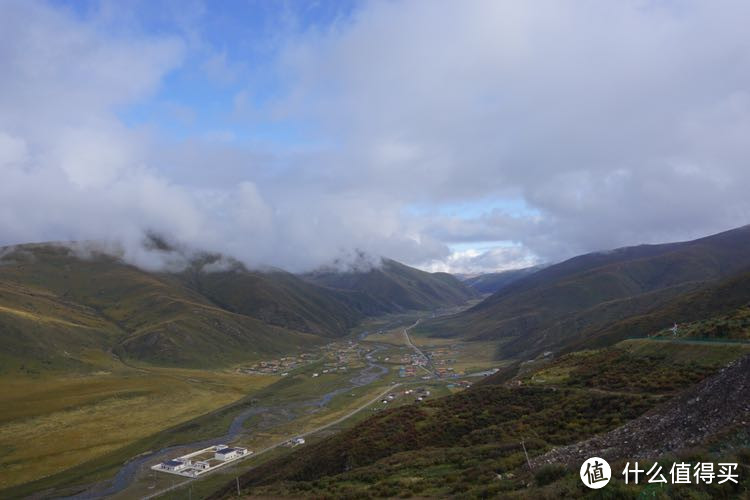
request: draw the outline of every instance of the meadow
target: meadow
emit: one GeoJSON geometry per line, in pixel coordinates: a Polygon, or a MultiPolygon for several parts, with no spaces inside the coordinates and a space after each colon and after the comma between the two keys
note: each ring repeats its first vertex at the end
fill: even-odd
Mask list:
{"type": "Polygon", "coordinates": [[[0,377],[0,401],[3,411],[0,415],[0,466],[4,472],[0,477],[0,489],[32,481],[97,458],[152,434],[233,402],[272,383],[277,377],[240,375],[233,372],[160,368],[130,367],[114,362],[106,369],[88,374],[47,374],[24,377],[0,377]]]}

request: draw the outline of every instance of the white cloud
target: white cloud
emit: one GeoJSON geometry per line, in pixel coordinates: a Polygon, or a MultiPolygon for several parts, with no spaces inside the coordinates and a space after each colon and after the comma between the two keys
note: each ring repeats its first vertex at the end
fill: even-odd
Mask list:
{"type": "Polygon", "coordinates": [[[429,203],[504,196],[508,191],[519,194],[540,216],[522,221],[510,216],[503,221],[488,214],[474,220],[437,218],[423,227],[442,241],[463,241],[494,217],[491,230],[549,260],[598,248],[695,236],[749,222],[750,202],[741,192],[750,180],[747,94],[750,84],[750,43],[742,20],[750,13],[750,3],[736,1],[667,3],[657,2],[549,2],[543,8],[531,3],[492,0],[463,3],[429,1],[368,3],[352,24],[302,38],[288,48],[283,64],[295,85],[288,99],[278,106],[291,116],[302,112],[327,125],[329,132],[345,139],[343,157],[332,169],[344,182],[341,191],[363,183],[401,200],[429,203]],[[382,155],[395,145],[409,155],[382,155]],[[357,164],[357,175],[349,175],[352,164],[357,164]]]}
{"type": "MultiPolygon", "coordinates": [[[[153,96],[167,76],[193,49],[211,76],[227,85],[245,77],[242,62],[208,49],[196,27],[205,11],[194,5],[176,27],[177,36],[144,36],[118,3],[104,3],[99,18],[85,22],[45,3],[9,0],[0,5],[0,163],[0,243],[51,240],[99,240],[119,242],[129,259],[146,266],[163,265],[142,254],[143,232],[156,231],[187,246],[225,252],[251,265],[272,265],[300,271],[363,251],[441,270],[502,269],[620,245],[687,238],[743,224],[750,220],[750,167],[750,39],[745,33],[750,4],[743,2],[552,1],[545,4],[491,0],[367,2],[350,18],[343,18],[328,28],[285,35],[275,66],[282,96],[259,110],[251,80],[236,95],[233,120],[250,120],[256,127],[272,116],[274,124],[311,123],[310,148],[293,143],[281,150],[246,141],[221,124],[182,141],[161,137],[157,129],[127,127],[118,112],[153,96]],[[529,211],[487,209],[484,214],[442,214],[443,204],[479,200],[522,199],[529,211]],[[452,252],[451,246],[482,241],[512,242],[494,249],[452,252]],[[104,31],[115,19],[124,19],[128,29],[104,31]],[[415,205],[435,208],[426,216],[412,213],[415,205]]],[[[178,113],[192,125],[199,120],[183,103],[169,101],[163,112],[178,113]]]]}
{"type": "Polygon", "coordinates": [[[28,151],[25,141],[19,138],[10,135],[6,133],[0,133],[0,167],[17,165],[25,162],[28,158],[28,151]]]}
{"type": "Polygon", "coordinates": [[[461,250],[455,250],[446,258],[430,262],[425,268],[432,272],[445,272],[461,274],[478,274],[530,267],[540,263],[538,259],[532,255],[525,249],[518,246],[508,245],[499,245],[493,248],[487,249],[472,248],[461,250]]]}

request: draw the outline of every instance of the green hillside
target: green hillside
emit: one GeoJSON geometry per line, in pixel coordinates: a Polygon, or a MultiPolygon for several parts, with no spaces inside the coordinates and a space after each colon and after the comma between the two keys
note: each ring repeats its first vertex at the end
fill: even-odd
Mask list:
{"type": "Polygon", "coordinates": [[[383,313],[410,310],[426,310],[459,305],[477,296],[476,292],[448,273],[430,273],[418,270],[389,259],[383,259],[380,266],[373,267],[365,271],[353,271],[343,272],[332,270],[322,270],[305,275],[305,278],[314,283],[334,289],[358,292],[366,302],[383,313]]]}
{"type": "MultiPolygon", "coordinates": [[[[2,356],[7,359],[6,370],[11,364],[27,369],[86,367],[86,358],[98,352],[111,352],[125,359],[171,365],[214,366],[263,355],[289,352],[321,342],[316,336],[267,324],[261,319],[223,309],[201,294],[185,285],[181,276],[149,273],[124,263],[110,256],[98,255],[85,259],[78,258],[65,248],[45,245],[20,246],[5,255],[0,270],[0,330],[3,342],[2,356]]],[[[286,303],[278,301],[278,308],[288,307],[286,303]]]]}
{"type": "Polygon", "coordinates": [[[561,339],[559,345],[569,350],[582,348],[593,345],[604,345],[624,338],[649,336],[657,334],[672,337],[671,326],[678,323],[677,337],[705,339],[747,339],[750,335],[750,272],[742,272],[730,277],[678,296],[657,306],[656,302],[639,308],[645,312],[614,321],[599,329],[592,328],[582,329],[561,339]]]}
{"type": "MultiPolygon", "coordinates": [[[[586,347],[591,339],[596,338],[595,346],[637,334],[627,326],[615,333],[616,324],[625,320],[631,322],[692,294],[701,293],[725,279],[729,279],[750,267],[750,226],[689,242],[660,245],[647,245],[581,256],[539,271],[508,286],[473,308],[455,316],[422,324],[418,331],[437,336],[462,336],[483,340],[500,339],[499,356],[533,356],[545,350],[561,350],[586,347]]],[[[673,316],[657,318],[648,326],[659,330],[679,320],[673,316]]]]}
{"type": "Polygon", "coordinates": [[[326,337],[335,337],[344,335],[363,318],[367,315],[368,310],[359,307],[358,297],[353,294],[321,287],[303,280],[294,275],[278,270],[263,272],[252,272],[240,266],[233,270],[205,273],[195,266],[179,276],[186,285],[223,309],[239,314],[256,318],[266,323],[288,329],[315,334],[326,337]]]}

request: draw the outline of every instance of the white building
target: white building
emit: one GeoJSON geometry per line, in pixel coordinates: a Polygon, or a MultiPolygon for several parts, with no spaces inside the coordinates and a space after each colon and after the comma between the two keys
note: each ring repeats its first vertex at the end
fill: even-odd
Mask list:
{"type": "Polygon", "coordinates": [[[185,460],[179,459],[173,459],[164,462],[161,464],[161,468],[168,471],[175,472],[179,471],[184,469],[190,465],[190,462],[185,460]]]}
{"type": "Polygon", "coordinates": [[[219,460],[226,461],[232,460],[238,458],[247,454],[247,449],[243,448],[232,448],[228,447],[219,450],[215,452],[215,459],[219,460]]]}
{"type": "Polygon", "coordinates": [[[210,468],[210,466],[208,462],[202,461],[195,461],[197,462],[193,462],[192,466],[194,469],[201,470],[206,470],[210,468]]]}

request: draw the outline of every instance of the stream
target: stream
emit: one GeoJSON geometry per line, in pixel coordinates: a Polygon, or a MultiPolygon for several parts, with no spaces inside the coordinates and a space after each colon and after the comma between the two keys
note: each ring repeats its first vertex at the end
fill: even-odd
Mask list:
{"type": "MultiPolygon", "coordinates": [[[[249,431],[244,426],[245,422],[254,416],[269,412],[277,412],[283,414],[284,419],[288,421],[294,419],[295,413],[289,410],[311,407],[323,408],[335,397],[356,388],[371,384],[384,376],[388,372],[388,368],[373,362],[373,356],[384,347],[377,346],[364,357],[368,366],[360,371],[357,375],[349,380],[350,385],[329,392],[315,399],[306,401],[271,407],[255,406],[241,412],[233,419],[226,433],[219,437],[166,447],[159,450],[140,455],[124,464],[112,479],[94,484],[86,490],[75,495],[66,497],[59,497],[69,500],[87,500],[103,498],[114,495],[126,489],[135,481],[139,469],[149,462],[154,462],[174,456],[179,449],[190,448],[195,450],[221,444],[229,443],[237,438],[241,433],[249,431]]],[[[370,332],[365,332],[360,335],[361,340],[370,332]]]]}

